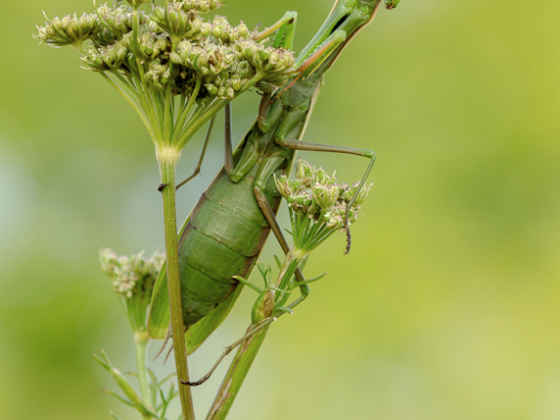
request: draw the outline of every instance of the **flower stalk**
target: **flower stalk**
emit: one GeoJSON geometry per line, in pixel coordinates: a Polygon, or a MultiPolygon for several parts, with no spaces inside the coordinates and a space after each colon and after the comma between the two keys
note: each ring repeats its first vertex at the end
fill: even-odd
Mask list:
{"type": "MultiPolygon", "coordinates": [[[[178,380],[189,381],[189,376],[187,360],[186,343],[184,339],[183,312],[181,297],[181,287],[179,270],[175,197],[175,178],[176,164],[181,154],[171,149],[161,148],[158,152],[158,160],[160,164],[161,180],[163,187],[162,192],[167,262],[167,272],[170,308],[171,327],[173,337],[178,337],[174,341],[174,353],[178,380]]],[[[180,386],[179,391],[184,419],[189,420],[194,419],[194,411],[190,387],[180,386]]]]}
{"type": "Polygon", "coordinates": [[[134,332],[134,339],[136,350],[136,357],[138,374],[138,378],[140,386],[140,390],[142,398],[149,411],[155,411],[152,402],[152,398],[149,387],[147,368],[147,350],[150,342],[150,338],[147,331],[143,330],[134,332]]]}
{"type": "MultiPolygon", "coordinates": [[[[134,376],[138,379],[140,387],[140,396],[134,389],[120,371],[112,366],[106,354],[102,350],[102,358],[96,356],[97,361],[108,371],[123,392],[125,398],[105,389],[105,392],[116,397],[122,402],[137,409],[141,415],[143,419],[160,419],[156,412],[169,403],[165,401],[156,411],[156,394],[159,390],[159,384],[152,378],[154,383],[150,384],[149,379],[153,374],[147,369],[147,352],[150,342],[146,324],[146,316],[152,293],[154,282],[165,260],[165,256],[157,252],[147,259],[140,253],[129,257],[119,256],[108,248],[100,251],[100,259],[102,270],[112,279],[114,289],[120,297],[132,330],[136,349],[137,372],[134,376]]],[[[170,395],[168,398],[169,402],[174,396],[170,395]]]]}

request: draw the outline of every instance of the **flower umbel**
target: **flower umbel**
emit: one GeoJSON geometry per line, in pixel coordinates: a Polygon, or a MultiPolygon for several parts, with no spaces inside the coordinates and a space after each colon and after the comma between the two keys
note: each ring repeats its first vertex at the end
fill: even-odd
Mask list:
{"type": "Polygon", "coordinates": [[[51,46],[74,45],[81,53],[84,68],[101,74],[138,112],[157,146],[171,146],[179,152],[197,130],[228,102],[253,86],[266,90],[283,84],[296,73],[293,52],[265,45],[266,39],[258,42],[252,39],[252,34],[243,22],[233,27],[224,16],[216,16],[210,21],[201,16],[222,6],[218,0],[191,0],[167,2],[164,6],[152,6],[150,13],[139,10],[140,0],[129,0],[129,6],[117,1],[113,7],[103,3],[93,14],[76,15],[48,20],[44,27],[38,28],[38,39],[51,46]]]}
{"type": "Polygon", "coordinates": [[[69,15],[60,18],[56,17],[50,21],[45,14],[48,23],[43,27],[37,27],[38,31],[37,37],[43,42],[50,46],[57,47],[68,45],[72,45],[79,47],[85,40],[90,39],[100,31],[102,27],[96,15],[90,15],[85,13],[79,17],[75,14],[73,16],[69,15]]]}
{"type": "Polygon", "coordinates": [[[132,328],[136,331],[145,325],[146,310],[151,298],[153,286],[160,270],[165,260],[165,255],[156,251],[148,258],[144,257],[143,252],[130,256],[119,256],[113,251],[107,248],[101,248],[99,257],[102,270],[106,275],[112,279],[115,291],[123,298],[132,328]]]}
{"type": "Polygon", "coordinates": [[[354,223],[358,217],[359,206],[366,198],[373,184],[365,186],[358,191],[359,182],[350,187],[345,184],[339,185],[335,174],[330,175],[321,168],[317,169],[309,164],[303,159],[299,159],[296,168],[296,179],[292,180],[285,176],[276,178],[276,185],[283,197],[287,200],[291,218],[294,243],[294,249],[306,254],[312,251],[337,230],[342,232],[346,231],[345,220],[348,212],[348,225],[354,223]],[[348,208],[354,194],[356,198],[354,203],[348,208]]]}

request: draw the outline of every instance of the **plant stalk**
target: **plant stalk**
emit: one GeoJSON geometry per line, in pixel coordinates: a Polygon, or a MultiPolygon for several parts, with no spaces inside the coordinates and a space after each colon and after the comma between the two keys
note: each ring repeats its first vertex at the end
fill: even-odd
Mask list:
{"type": "MultiPolygon", "coordinates": [[[[184,335],[182,301],[181,300],[181,289],[179,269],[175,193],[175,175],[176,165],[180,155],[180,151],[170,146],[160,146],[157,152],[158,161],[160,165],[161,181],[164,186],[162,191],[167,262],[167,273],[172,331],[177,376],[179,380],[189,381],[186,347],[184,335]]],[[[195,420],[190,387],[179,385],[179,392],[184,420],[195,420]]]]}
{"type": "MultiPolygon", "coordinates": [[[[269,325],[262,330],[258,332],[246,340],[239,348],[222,383],[215,399],[205,420],[221,420],[225,419],[240,389],[268,331],[269,325]]],[[[252,324],[247,331],[254,327],[252,324]]]]}
{"type": "Polygon", "coordinates": [[[147,331],[139,331],[134,332],[134,338],[136,346],[136,353],[138,376],[142,398],[147,409],[153,412],[154,408],[152,402],[152,398],[149,386],[146,367],[147,355],[147,348],[150,342],[150,338],[147,331]]]}
{"type": "MultiPolygon", "coordinates": [[[[239,347],[224,379],[208,414],[205,420],[221,420],[225,419],[235,399],[262,344],[270,326],[268,325],[250,337],[239,347]]],[[[290,283],[298,266],[302,260],[306,258],[307,254],[292,249],[287,255],[282,266],[278,277],[277,284],[280,288],[288,289],[290,283]]],[[[247,334],[261,322],[271,320],[275,313],[269,313],[263,308],[262,319],[253,320],[253,324],[247,329],[247,334]]],[[[277,291],[274,300],[275,306],[282,306],[288,298],[289,294],[277,291]]]]}

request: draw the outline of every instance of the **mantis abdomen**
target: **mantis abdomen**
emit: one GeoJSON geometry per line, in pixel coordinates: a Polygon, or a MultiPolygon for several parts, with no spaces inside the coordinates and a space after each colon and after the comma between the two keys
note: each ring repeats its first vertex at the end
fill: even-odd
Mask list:
{"type": "MultiPolygon", "coordinates": [[[[270,229],[255,199],[254,184],[260,165],[256,164],[246,176],[237,183],[231,182],[226,172],[221,171],[193,209],[190,219],[181,236],[179,246],[180,269],[183,288],[183,304],[184,322],[186,327],[194,324],[208,314],[229,296],[239,284],[232,276],[247,276],[261,251],[270,229]]],[[[273,187],[264,192],[272,208],[277,210],[280,202],[279,194],[273,187]]]]}

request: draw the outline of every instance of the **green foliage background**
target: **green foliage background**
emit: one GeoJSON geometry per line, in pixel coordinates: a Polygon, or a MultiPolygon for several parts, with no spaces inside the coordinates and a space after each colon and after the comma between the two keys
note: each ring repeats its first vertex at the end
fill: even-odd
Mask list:
{"type": "MultiPolygon", "coordinates": [[[[354,250],[344,258],[342,235],[316,252],[308,266],[309,276],[327,270],[331,274],[313,287],[312,297],[295,314],[275,324],[232,412],[231,419],[501,420],[544,420],[560,418],[560,170],[559,2],[550,0],[533,3],[476,0],[466,1],[404,0],[394,12],[381,11],[373,25],[359,35],[329,74],[307,133],[307,140],[376,149],[379,158],[372,176],[376,183],[361,221],[354,227],[354,250]]],[[[30,37],[35,25],[43,23],[42,8],[50,16],[93,8],[89,1],[4,1],[0,6],[0,327],[0,418],[5,419],[106,419],[111,408],[129,420],[137,417],[97,389],[114,388],[109,377],[95,364],[90,354],[103,346],[122,370],[134,369],[132,340],[119,304],[95,259],[101,245],[126,254],[163,245],[158,173],[151,142],[135,113],[99,76],[81,70],[73,49],[51,50],[30,37]]],[[[243,18],[249,26],[270,24],[287,10],[298,10],[297,49],[301,49],[330,10],[331,0],[230,0],[223,11],[233,23],[243,18]]],[[[225,346],[239,336],[248,323],[253,293],[247,290],[226,324],[191,361],[193,377],[202,375],[225,346]]],[[[221,134],[217,129],[202,176],[180,193],[180,215],[182,219],[220,166],[222,157],[221,134]]],[[[309,161],[339,172],[341,180],[356,181],[368,162],[353,157],[307,154],[309,161]]],[[[255,117],[258,97],[247,95],[234,105],[235,131],[238,140],[255,117]]],[[[219,384],[217,377],[195,392],[201,419],[219,384]]],[[[189,175],[201,147],[200,137],[185,149],[180,174],[189,175]]],[[[268,246],[267,257],[278,248],[268,246]]]]}

